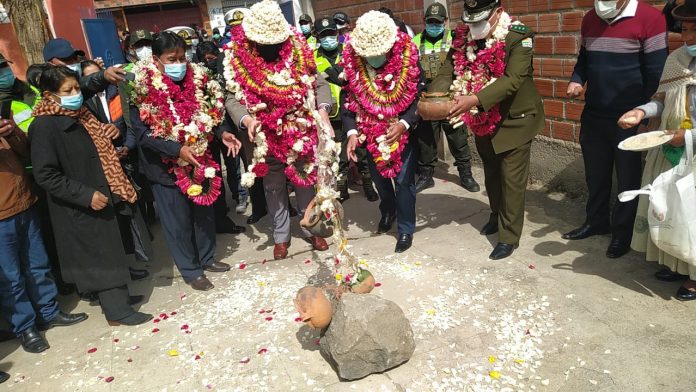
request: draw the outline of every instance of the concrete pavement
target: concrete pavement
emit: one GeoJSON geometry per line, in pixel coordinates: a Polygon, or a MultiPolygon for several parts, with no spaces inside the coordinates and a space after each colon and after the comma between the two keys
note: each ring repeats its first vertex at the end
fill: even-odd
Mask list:
{"type": "MultiPolygon", "coordinates": [[[[208,275],[217,288],[202,294],[186,286],[172,265],[159,227],[155,227],[157,260],[149,266],[153,278],[133,284],[131,294],[145,294],[148,299],[140,310],[155,314],[158,321],[137,327],[108,327],[99,308],[73,298],[61,298],[63,310],[88,312],[91,319],[74,327],[53,329],[45,333],[52,348],[39,356],[25,353],[17,342],[0,343],[0,368],[13,377],[0,387],[0,391],[511,391],[695,391],[696,375],[693,371],[695,303],[682,303],[672,298],[680,283],[660,283],[651,276],[658,268],[635,253],[614,261],[603,256],[610,238],[601,236],[570,244],[559,236],[583,221],[584,202],[530,187],[522,246],[507,260],[495,262],[486,259],[496,239],[477,234],[489,216],[484,191],[473,195],[456,185],[456,175],[439,170],[436,187],[418,195],[418,226],[413,248],[404,254],[394,255],[395,233],[373,235],[379,216],[376,203],[369,203],[357,192],[345,203],[353,252],[366,259],[379,285],[373,292],[399,304],[412,324],[417,346],[413,358],[401,367],[354,382],[342,382],[318,351],[318,333],[297,322],[292,300],[297,290],[309,283],[332,281],[331,252],[316,253],[295,236],[288,260],[274,262],[268,216],[241,236],[218,235],[218,256],[235,267],[229,273],[208,275]]],[[[230,215],[239,224],[246,217],[230,215]]],[[[482,172],[474,172],[482,183],[482,172]]]]}

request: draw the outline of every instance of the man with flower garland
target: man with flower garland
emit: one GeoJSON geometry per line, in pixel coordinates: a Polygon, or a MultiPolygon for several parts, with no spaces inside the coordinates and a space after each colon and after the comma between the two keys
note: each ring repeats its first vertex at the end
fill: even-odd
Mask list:
{"type": "Polygon", "coordinates": [[[524,221],[525,192],[528,179],[531,142],[544,126],[545,120],[542,102],[533,80],[533,32],[519,22],[514,22],[502,8],[500,0],[466,0],[464,5],[463,24],[456,29],[453,47],[448,56],[448,61],[441,67],[437,76],[429,88],[430,92],[454,92],[455,98],[448,118],[453,125],[466,124],[475,136],[477,149],[483,161],[486,187],[492,212],[488,222],[480,232],[485,235],[498,233],[499,241],[488,258],[498,260],[510,256],[519,244],[524,221]]]}
{"type": "Polygon", "coordinates": [[[398,239],[394,252],[401,253],[411,248],[416,219],[415,203],[416,199],[415,172],[417,157],[408,131],[416,126],[420,118],[416,113],[417,96],[425,89],[423,73],[418,64],[418,49],[407,34],[399,30],[394,20],[385,13],[377,11],[370,11],[357,19],[355,28],[349,37],[344,48],[342,64],[347,82],[345,109],[343,113],[343,127],[347,130],[348,140],[347,151],[351,160],[356,161],[355,149],[359,143],[365,143],[372,159],[367,160],[381,200],[380,205],[381,218],[378,225],[377,233],[387,233],[396,218],[398,225],[398,239]]]}
{"type": "MultiPolygon", "coordinates": [[[[252,163],[242,177],[242,184],[248,187],[252,186],[257,177],[262,177],[268,210],[273,219],[274,259],[279,260],[287,257],[291,238],[287,180],[294,184],[298,208],[301,217],[314,195],[314,186],[317,180],[317,162],[318,122],[322,121],[330,128],[329,113],[332,107],[332,98],[329,85],[317,71],[313,56],[313,50],[299,31],[287,23],[277,2],[270,0],[265,0],[252,6],[240,25],[232,28],[230,42],[225,47],[224,75],[229,93],[226,103],[227,112],[239,128],[247,132],[248,137],[241,137],[246,149],[254,148],[252,163]]],[[[304,239],[315,250],[323,251],[329,249],[326,241],[303,229],[304,239]]]]}

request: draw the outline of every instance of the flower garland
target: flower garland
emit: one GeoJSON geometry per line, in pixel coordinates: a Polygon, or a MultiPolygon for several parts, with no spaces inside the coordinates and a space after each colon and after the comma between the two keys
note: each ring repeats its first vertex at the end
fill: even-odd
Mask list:
{"type": "Polygon", "coordinates": [[[418,66],[418,49],[407,34],[399,31],[386,63],[381,69],[377,70],[368,65],[366,60],[356,54],[349,39],[344,48],[342,60],[347,86],[346,108],[356,113],[357,126],[365,140],[378,170],[386,178],[393,178],[397,176],[402,167],[401,154],[408,141],[408,132],[404,132],[400,140],[390,145],[385,143],[387,131],[392,124],[398,121],[398,116],[411,105],[416,97],[420,73],[418,66]]]}
{"type": "MultiPolygon", "coordinates": [[[[506,66],[505,61],[505,39],[513,22],[509,15],[503,11],[492,35],[485,42],[485,48],[479,49],[476,41],[469,39],[469,27],[465,24],[460,24],[455,30],[455,36],[453,40],[453,47],[461,50],[456,50],[453,55],[454,67],[456,78],[451,88],[455,95],[469,95],[477,93],[494,82],[504,74],[506,66]]],[[[488,111],[482,113],[475,107],[453,122],[466,124],[476,136],[485,136],[493,134],[502,118],[499,105],[496,105],[488,111]]],[[[514,24],[521,24],[519,21],[514,24]]]]}
{"type": "Polygon", "coordinates": [[[224,115],[224,104],[222,88],[218,83],[210,78],[205,68],[193,63],[188,64],[186,74],[180,85],[175,83],[168,77],[164,77],[152,61],[140,61],[133,67],[135,78],[132,100],[139,108],[140,118],[151,130],[150,137],[168,140],[190,148],[201,166],[196,169],[181,159],[162,158],[164,162],[171,165],[170,170],[175,176],[177,186],[196,204],[207,206],[212,204],[221,193],[222,180],[217,174],[221,167],[213,160],[207,144],[213,139],[212,129],[221,122],[224,115]]]}
{"type": "Polygon", "coordinates": [[[251,187],[256,177],[264,177],[269,169],[266,160],[268,154],[286,164],[285,174],[297,186],[310,186],[316,184],[316,173],[317,119],[314,113],[316,109],[315,91],[316,87],[316,67],[312,52],[301,34],[291,27],[292,35],[282,44],[278,60],[268,63],[260,56],[256,48],[247,38],[241,25],[231,30],[231,42],[226,45],[224,76],[227,82],[227,88],[248,110],[262,125],[261,131],[257,132],[252,162],[242,177],[242,184],[247,187],[251,187]]]}

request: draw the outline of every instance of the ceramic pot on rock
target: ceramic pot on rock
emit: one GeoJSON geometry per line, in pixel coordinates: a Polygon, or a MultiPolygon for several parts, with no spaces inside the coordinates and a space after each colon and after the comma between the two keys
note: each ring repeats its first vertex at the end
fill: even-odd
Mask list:
{"type": "Polygon", "coordinates": [[[324,290],[320,288],[308,286],[299,290],[294,301],[296,309],[300,314],[302,321],[308,324],[311,328],[322,329],[327,327],[331,322],[333,311],[331,303],[325,294],[324,290]]]}

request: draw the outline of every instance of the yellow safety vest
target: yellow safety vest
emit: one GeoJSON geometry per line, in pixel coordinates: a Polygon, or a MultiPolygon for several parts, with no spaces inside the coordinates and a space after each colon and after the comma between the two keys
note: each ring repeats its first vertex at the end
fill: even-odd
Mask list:
{"type": "MultiPolygon", "coordinates": [[[[341,86],[334,84],[329,82],[330,87],[332,96],[335,102],[333,106],[332,111],[329,115],[332,120],[338,117],[340,113],[340,100],[341,86]]],[[[332,67],[332,65],[329,60],[325,57],[319,55],[319,50],[315,50],[314,55],[315,60],[318,72],[323,73],[328,69],[332,67]]],[[[341,58],[340,53],[337,57],[336,62],[338,63],[341,58]]]]}
{"type": "Polygon", "coordinates": [[[422,68],[425,74],[426,80],[431,81],[437,74],[439,69],[446,60],[446,57],[451,47],[452,39],[450,30],[446,29],[444,33],[443,37],[440,41],[433,43],[422,37],[423,33],[417,34],[413,39],[414,44],[419,48],[419,60],[422,68]]]}
{"type": "Polygon", "coordinates": [[[310,37],[306,39],[309,46],[311,50],[315,50],[319,48],[319,44],[317,38],[313,36],[310,36],[310,37]]]}
{"type": "Polygon", "coordinates": [[[11,103],[11,110],[14,121],[21,130],[27,133],[29,126],[34,119],[32,114],[33,106],[35,106],[41,98],[41,94],[39,90],[34,87],[30,85],[30,87],[35,94],[35,99],[32,105],[28,105],[22,101],[18,101],[14,100],[11,103]]]}

